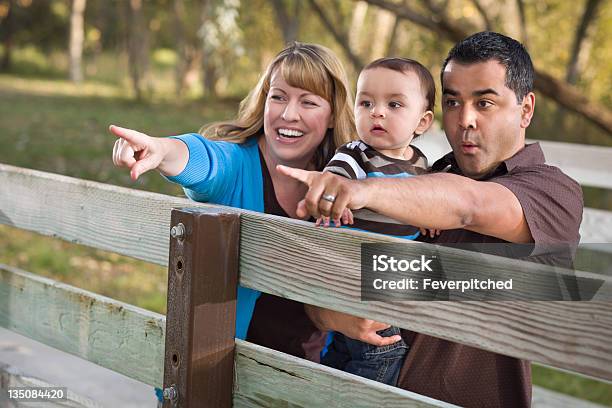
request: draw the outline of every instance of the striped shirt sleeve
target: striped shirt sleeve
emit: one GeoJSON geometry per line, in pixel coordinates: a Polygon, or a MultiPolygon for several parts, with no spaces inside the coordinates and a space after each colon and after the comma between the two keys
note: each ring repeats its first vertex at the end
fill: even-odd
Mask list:
{"type": "Polygon", "coordinates": [[[323,171],[328,171],[341,176],[351,179],[365,179],[367,176],[363,166],[363,161],[361,155],[361,150],[359,145],[352,142],[338,148],[335,154],[327,165],[323,171]]]}

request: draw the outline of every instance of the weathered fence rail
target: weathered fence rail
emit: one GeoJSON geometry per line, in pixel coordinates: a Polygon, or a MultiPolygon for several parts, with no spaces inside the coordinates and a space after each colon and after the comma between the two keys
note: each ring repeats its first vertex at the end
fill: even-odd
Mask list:
{"type": "MultiPolygon", "coordinates": [[[[176,198],[0,164],[0,223],[164,265],[168,265],[170,210],[177,207],[199,208],[203,212],[241,214],[239,281],[245,286],[307,303],[355,314],[462,343],[607,380],[612,379],[612,301],[572,302],[360,302],[360,243],[365,242],[399,242],[394,238],[355,231],[315,228],[303,222],[236,209],[203,204],[176,198]],[[331,264],[324,259],[335,259],[331,264]]],[[[165,317],[2,265],[0,269],[0,325],[157,387],[162,384],[165,329],[165,317]]],[[[268,405],[279,400],[298,405],[330,405],[331,390],[346,396],[346,406],[369,406],[375,395],[383,395],[389,406],[441,406],[445,404],[418,395],[351,376],[245,342],[236,341],[236,377],[233,401],[236,406],[268,405]]],[[[492,257],[482,275],[517,276],[545,272],[546,266],[492,257]]],[[[612,216],[609,212],[585,209],[582,233],[603,238],[596,242],[612,242],[612,235],[605,225],[612,225],[612,216]]],[[[482,270],[483,256],[442,247],[439,252],[464,270],[482,270]]],[[[425,249],[424,244],[413,243],[415,255],[425,249]]],[[[609,278],[602,277],[605,286],[611,284],[609,278]]],[[[340,397],[334,397],[334,406],[339,406],[340,397]]],[[[533,397],[544,395],[538,391],[533,397]]]]}
{"type": "MultiPolygon", "coordinates": [[[[4,265],[0,265],[0,298],[8,300],[0,303],[0,325],[23,335],[153,386],[161,387],[163,382],[165,327],[165,316],[155,313],[4,265]],[[30,292],[32,296],[22,296],[30,292]]],[[[263,406],[282,397],[285,401],[302,406],[320,406],[344,394],[348,397],[344,406],[337,401],[331,406],[369,407],[376,398],[384,398],[392,406],[405,406],[410,399],[414,400],[414,406],[449,406],[429,398],[348,375],[339,375],[335,370],[243,341],[236,339],[236,380],[234,395],[235,406],[252,406],[256,400],[263,406]],[[302,391],[296,394],[295,386],[302,391]]]]}
{"type": "MultiPolygon", "coordinates": [[[[165,316],[142,309],[8,266],[0,265],[0,298],[9,299],[0,303],[0,325],[21,334],[153,386],[162,387],[165,329],[165,316]],[[33,294],[30,300],[25,294],[33,294]]],[[[236,370],[233,400],[235,407],[276,406],[281,400],[285,406],[373,407],[382,399],[389,407],[445,407],[451,405],[412,393],[339,372],[317,364],[255,345],[245,341],[236,340],[235,366],[236,370]]],[[[595,405],[534,386],[534,407],[597,407],[595,405]]]]}

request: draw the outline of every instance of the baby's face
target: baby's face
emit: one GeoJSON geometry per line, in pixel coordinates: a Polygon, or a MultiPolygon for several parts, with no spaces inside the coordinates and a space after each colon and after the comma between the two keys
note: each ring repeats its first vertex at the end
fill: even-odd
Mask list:
{"type": "Polygon", "coordinates": [[[425,113],[426,101],[422,91],[419,78],[414,72],[400,72],[385,68],[379,67],[362,71],[359,77],[357,85],[357,95],[355,105],[355,116],[358,135],[360,139],[378,151],[388,156],[399,158],[410,143],[417,129],[422,132],[420,126],[425,113]]]}

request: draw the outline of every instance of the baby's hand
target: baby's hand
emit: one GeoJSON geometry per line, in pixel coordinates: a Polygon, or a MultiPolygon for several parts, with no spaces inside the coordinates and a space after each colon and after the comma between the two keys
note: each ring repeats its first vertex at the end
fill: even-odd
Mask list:
{"type": "MultiPolygon", "coordinates": [[[[352,211],[346,207],[340,219],[334,220],[334,227],[338,227],[342,225],[346,225],[353,224],[354,221],[352,211]]],[[[315,226],[321,226],[329,227],[331,221],[330,217],[320,216],[316,221],[315,226]]]]}
{"type": "Polygon", "coordinates": [[[342,223],[344,225],[352,225],[354,222],[353,214],[351,210],[349,208],[345,208],[341,217],[342,223]]]}
{"type": "Polygon", "coordinates": [[[435,236],[439,236],[442,231],[438,229],[428,229],[420,227],[419,228],[420,232],[423,236],[427,237],[429,235],[430,238],[434,238],[435,236]]]}

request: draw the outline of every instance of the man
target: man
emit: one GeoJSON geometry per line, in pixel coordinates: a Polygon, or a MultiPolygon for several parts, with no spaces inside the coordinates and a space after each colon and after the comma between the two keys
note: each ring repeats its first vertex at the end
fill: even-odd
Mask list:
{"type": "MultiPolygon", "coordinates": [[[[439,237],[422,239],[437,243],[479,243],[498,242],[577,245],[583,206],[581,187],[557,168],[546,165],[539,144],[525,145],[525,132],[534,114],[533,67],[529,54],[519,42],[497,33],[481,31],[456,44],[444,62],[441,73],[443,125],[453,151],[432,165],[433,174],[404,179],[371,179],[353,181],[327,173],[319,173],[281,167],[282,172],[307,184],[310,190],[298,207],[298,215],[327,216],[338,219],[345,208],[355,209],[366,208],[411,225],[443,230],[439,237]]],[[[463,406],[529,406],[531,402],[531,374],[528,362],[432,337],[406,331],[402,335],[412,346],[401,373],[398,385],[405,389],[463,406]]],[[[380,345],[394,343],[398,338],[383,338],[374,333],[387,325],[307,305],[308,315],[321,330],[337,330],[348,336],[380,345]]]]}

